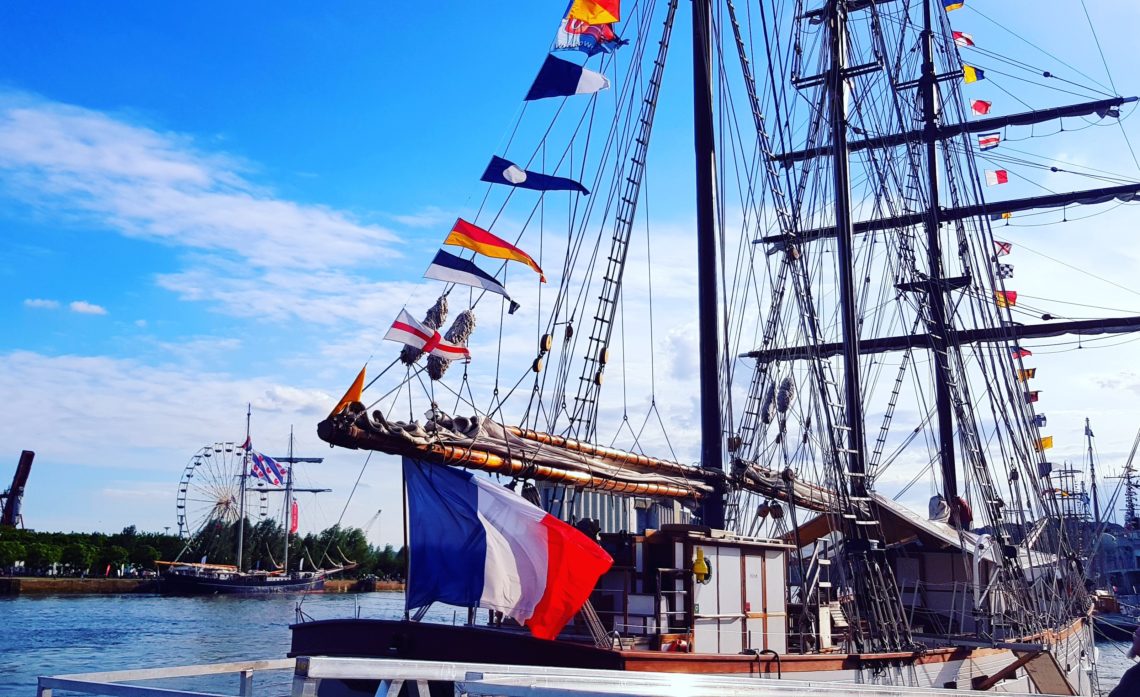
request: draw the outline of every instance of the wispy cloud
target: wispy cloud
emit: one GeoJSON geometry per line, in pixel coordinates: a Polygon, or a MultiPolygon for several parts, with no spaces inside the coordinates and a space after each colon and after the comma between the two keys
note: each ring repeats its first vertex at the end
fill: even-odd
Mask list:
{"type": "Polygon", "coordinates": [[[59,301],[48,299],[30,299],[32,298],[23,300],[24,307],[36,309],[46,309],[51,310],[58,309],[60,305],[59,301]]]}
{"type": "Polygon", "coordinates": [[[69,308],[72,312],[81,314],[102,315],[108,314],[108,311],[102,306],[81,300],[70,302],[69,308]]]}
{"type": "Polygon", "coordinates": [[[339,290],[338,302],[351,299],[353,280],[345,270],[381,267],[398,255],[396,234],[341,210],[283,199],[251,179],[248,164],[224,153],[210,152],[189,136],[160,131],[100,112],[20,94],[0,94],[0,192],[39,209],[41,215],[57,217],[136,238],[193,251],[187,258],[186,272],[165,275],[161,285],[180,294],[183,299],[220,303],[223,312],[240,315],[246,310],[259,311],[244,291],[260,289],[259,297],[282,312],[270,312],[269,318],[296,316],[288,311],[302,292],[294,290],[297,276],[310,275],[339,290]],[[239,278],[229,292],[215,282],[239,278]]]}

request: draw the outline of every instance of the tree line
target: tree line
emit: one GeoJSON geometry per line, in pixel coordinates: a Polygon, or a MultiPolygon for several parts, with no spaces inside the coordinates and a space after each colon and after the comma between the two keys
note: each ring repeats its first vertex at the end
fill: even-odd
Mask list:
{"type": "MultiPolygon", "coordinates": [[[[87,576],[122,575],[142,575],[157,571],[159,560],[235,564],[237,525],[215,522],[188,540],[165,533],[141,532],[132,525],[115,534],[45,532],[7,527],[0,528],[0,574],[87,576]]],[[[402,580],[404,576],[404,549],[396,550],[391,544],[380,547],[369,544],[362,529],[334,526],[317,533],[290,536],[288,562],[289,569],[334,568],[352,566],[343,575],[352,578],[374,576],[384,580],[402,580]]],[[[253,524],[246,519],[243,539],[242,568],[270,570],[282,568],[286,560],[284,530],[278,522],[266,519],[253,524]]]]}

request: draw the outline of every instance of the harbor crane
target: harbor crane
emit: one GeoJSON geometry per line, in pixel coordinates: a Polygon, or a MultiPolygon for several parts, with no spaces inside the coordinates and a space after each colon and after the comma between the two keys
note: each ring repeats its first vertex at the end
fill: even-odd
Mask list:
{"type": "Polygon", "coordinates": [[[0,526],[23,526],[23,521],[21,513],[21,503],[35,454],[33,451],[24,450],[21,454],[11,486],[0,496],[0,526]]]}

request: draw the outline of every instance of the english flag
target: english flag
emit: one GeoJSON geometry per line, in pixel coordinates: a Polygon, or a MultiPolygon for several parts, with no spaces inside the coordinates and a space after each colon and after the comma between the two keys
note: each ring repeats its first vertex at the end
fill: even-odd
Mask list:
{"type": "Polygon", "coordinates": [[[439,332],[431,329],[416,321],[406,310],[402,310],[383,339],[404,344],[421,350],[426,353],[450,360],[463,359],[470,359],[468,348],[453,344],[443,339],[439,332]]]}

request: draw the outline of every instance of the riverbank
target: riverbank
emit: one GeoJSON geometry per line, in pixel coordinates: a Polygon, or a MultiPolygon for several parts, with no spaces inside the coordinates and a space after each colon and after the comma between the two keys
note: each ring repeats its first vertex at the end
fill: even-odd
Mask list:
{"type": "MultiPolygon", "coordinates": [[[[153,579],[105,578],[14,577],[0,578],[0,596],[73,594],[74,595],[112,595],[138,593],[155,593],[158,589],[157,581],[153,579]]],[[[347,579],[332,579],[325,582],[325,592],[332,593],[366,592],[377,591],[404,591],[403,582],[347,579]]]]}

